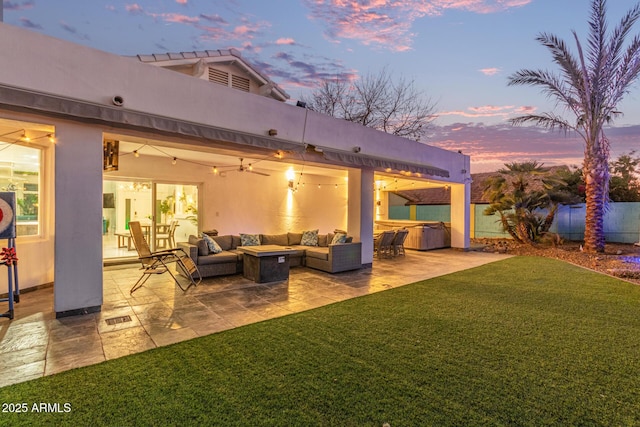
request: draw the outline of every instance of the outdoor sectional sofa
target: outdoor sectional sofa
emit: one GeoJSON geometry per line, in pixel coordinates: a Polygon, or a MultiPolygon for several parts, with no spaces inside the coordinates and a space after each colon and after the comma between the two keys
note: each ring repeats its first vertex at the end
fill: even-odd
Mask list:
{"type": "MultiPolygon", "coordinates": [[[[284,233],[275,235],[259,234],[260,245],[277,245],[296,250],[290,256],[290,267],[304,266],[332,273],[358,269],[362,267],[361,254],[361,242],[354,242],[348,237],[346,243],[332,244],[334,233],[318,234],[318,246],[309,246],[301,245],[302,233],[284,233]]],[[[223,250],[219,253],[210,253],[207,243],[203,238],[191,235],[188,242],[178,242],[178,246],[186,251],[198,267],[202,277],[237,274],[243,272],[243,253],[237,249],[241,244],[240,236],[233,235],[211,236],[223,250]]]]}

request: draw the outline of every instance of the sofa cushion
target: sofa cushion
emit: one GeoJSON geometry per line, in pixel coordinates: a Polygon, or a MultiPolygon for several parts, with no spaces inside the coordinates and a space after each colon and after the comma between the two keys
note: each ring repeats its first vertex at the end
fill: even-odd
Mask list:
{"type": "Polygon", "coordinates": [[[329,251],[328,247],[308,247],[306,250],[306,257],[309,258],[314,258],[322,260],[328,260],[328,257],[329,251]]]}
{"type": "Polygon", "coordinates": [[[327,245],[331,243],[332,242],[335,235],[335,233],[328,233],[327,236],[327,245]]]}
{"type": "Polygon", "coordinates": [[[278,234],[274,235],[262,234],[261,237],[261,245],[273,245],[288,246],[288,238],[287,234],[278,234]]]}
{"type": "Polygon", "coordinates": [[[261,244],[260,241],[260,235],[258,234],[248,234],[240,233],[241,245],[242,246],[257,246],[261,244]]]}
{"type": "Polygon", "coordinates": [[[238,262],[242,262],[243,260],[244,253],[241,251],[237,249],[232,249],[227,252],[234,253],[237,255],[237,260],[238,262]]]}
{"type": "Polygon", "coordinates": [[[347,235],[344,233],[339,232],[335,234],[330,244],[333,245],[338,244],[342,244],[346,242],[347,235]]]}
{"type": "Polygon", "coordinates": [[[223,251],[217,254],[211,254],[207,256],[202,256],[198,257],[198,265],[220,264],[223,263],[236,263],[238,259],[238,254],[228,251],[223,251]]]}
{"type": "Polygon", "coordinates": [[[231,249],[235,249],[239,246],[241,246],[241,239],[239,235],[233,235],[232,238],[232,244],[231,249]]]}
{"type": "Polygon", "coordinates": [[[303,233],[301,241],[301,245],[308,246],[318,246],[318,229],[313,230],[303,231],[303,233]]]}
{"type": "Polygon", "coordinates": [[[211,238],[216,241],[223,251],[226,251],[232,248],[232,236],[230,235],[224,235],[220,236],[215,236],[211,238]]]}
{"type": "Polygon", "coordinates": [[[190,235],[188,240],[189,244],[194,245],[198,247],[198,256],[206,256],[210,253],[209,252],[207,244],[203,239],[193,235],[190,235]]]}
{"type": "Polygon", "coordinates": [[[287,245],[300,245],[302,237],[302,233],[289,233],[291,232],[287,233],[288,241],[287,245]]]}
{"type": "Polygon", "coordinates": [[[205,241],[208,248],[210,254],[211,253],[216,254],[222,252],[222,249],[218,243],[208,235],[207,234],[203,232],[202,235],[203,240],[205,241]]]}
{"type": "Polygon", "coordinates": [[[321,235],[318,235],[318,246],[323,247],[327,247],[328,245],[327,239],[327,235],[325,234],[321,235]]]}
{"type": "Polygon", "coordinates": [[[352,243],[353,241],[353,237],[351,236],[347,236],[345,242],[346,243],[352,243]]]}

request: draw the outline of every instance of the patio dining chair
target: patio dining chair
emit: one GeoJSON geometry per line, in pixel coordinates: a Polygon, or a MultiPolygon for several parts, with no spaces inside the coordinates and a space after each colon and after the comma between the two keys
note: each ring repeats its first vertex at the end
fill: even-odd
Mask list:
{"type": "Polygon", "coordinates": [[[160,247],[165,248],[171,248],[175,247],[175,242],[174,237],[176,229],[178,225],[178,221],[174,219],[170,221],[168,228],[166,233],[157,233],[155,238],[156,240],[156,248],[160,247]],[[163,244],[159,243],[163,242],[163,244]]]}
{"type": "Polygon", "coordinates": [[[391,244],[392,250],[394,256],[401,255],[405,255],[404,243],[408,235],[409,231],[405,229],[401,229],[396,231],[394,238],[391,244]]]}
{"type": "Polygon", "coordinates": [[[144,235],[141,224],[136,221],[129,222],[129,229],[138,257],[142,264],[142,275],[130,290],[130,295],[144,285],[151,275],[169,273],[178,287],[185,292],[189,287],[198,285],[202,279],[199,271],[193,261],[185,251],[180,248],[174,248],[151,252],[144,235]],[[175,262],[176,268],[188,282],[185,287],[174,273],[168,265],[175,262]],[[194,276],[197,276],[197,282],[194,276]]]}
{"type": "Polygon", "coordinates": [[[387,230],[382,232],[374,242],[374,251],[379,259],[385,257],[392,257],[393,255],[392,247],[391,245],[393,241],[395,235],[395,231],[391,230],[387,230]]]}

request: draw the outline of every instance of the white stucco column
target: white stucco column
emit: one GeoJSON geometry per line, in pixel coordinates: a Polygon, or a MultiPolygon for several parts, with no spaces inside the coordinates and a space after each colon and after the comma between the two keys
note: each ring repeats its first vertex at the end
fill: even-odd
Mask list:
{"type": "Polygon", "coordinates": [[[451,245],[453,248],[466,249],[470,248],[470,202],[471,186],[469,181],[463,184],[451,184],[451,245]]]}
{"type": "Polygon", "coordinates": [[[92,127],[67,123],[56,126],[55,167],[55,235],[54,308],[57,317],[94,312],[99,311],[103,301],[102,226],[102,172],[103,166],[102,143],[102,130],[92,127]]]}
{"type": "Polygon", "coordinates": [[[361,170],[349,170],[348,175],[348,232],[357,240],[362,241],[362,262],[363,266],[371,266],[373,259],[373,228],[374,206],[374,195],[373,191],[374,179],[374,173],[373,169],[363,169],[361,170]]]}

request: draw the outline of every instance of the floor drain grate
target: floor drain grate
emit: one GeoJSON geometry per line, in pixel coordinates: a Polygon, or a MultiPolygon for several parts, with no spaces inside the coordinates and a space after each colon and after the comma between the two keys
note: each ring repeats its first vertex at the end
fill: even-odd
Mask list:
{"type": "Polygon", "coordinates": [[[128,315],[117,317],[106,319],[105,318],[105,322],[109,325],[115,325],[121,323],[129,322],[133,319],[128,315]]]}

